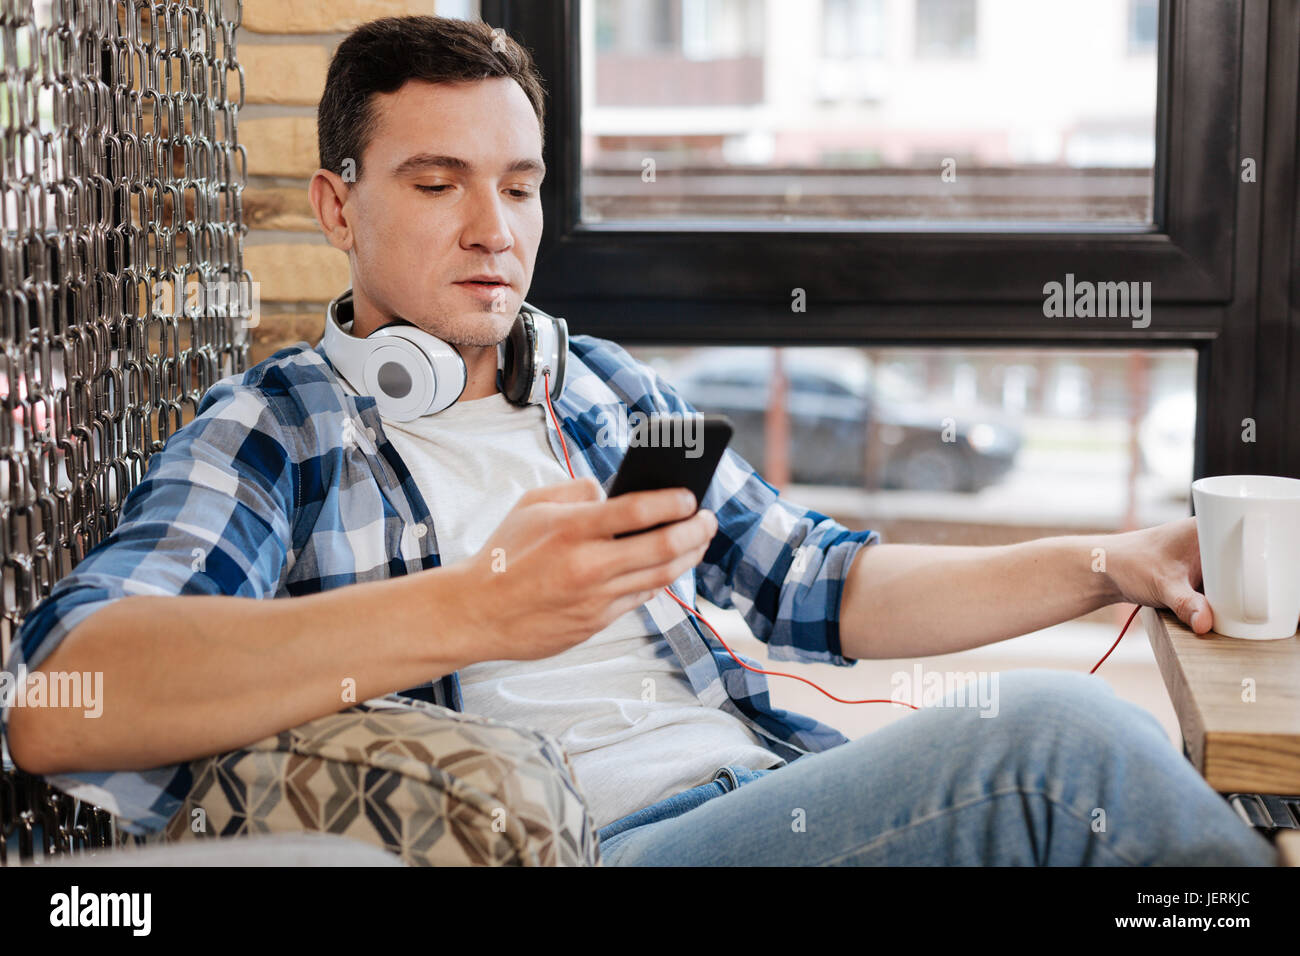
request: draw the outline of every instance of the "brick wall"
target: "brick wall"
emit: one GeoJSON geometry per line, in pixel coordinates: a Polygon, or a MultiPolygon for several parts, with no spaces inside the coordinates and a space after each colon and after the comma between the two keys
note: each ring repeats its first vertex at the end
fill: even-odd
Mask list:
{"type": "MultiPolygon", "coordinates": [[[[436,0],[245,0],[237,44],[238,58],[245,71],[245,105],[239,117],[239,139],[248,151],[247,185],[243,197],[243,214],[249,230],[245,246],[245,263],[254,281],[260,283],[261,320],[254,330],[249,362],[256,363],[280,348],[303,339],[315,345],[323,333],[324,308],[330,299],[349,285],[348,257],[325,242],[307,197],[307,184],[318,166],[315,113],[332,52],[347,33],[362,22],[384,16],[438,13],[436,0]]],[[[462,4],[445,4],[444,15],[459,15],[462,4]]]]}

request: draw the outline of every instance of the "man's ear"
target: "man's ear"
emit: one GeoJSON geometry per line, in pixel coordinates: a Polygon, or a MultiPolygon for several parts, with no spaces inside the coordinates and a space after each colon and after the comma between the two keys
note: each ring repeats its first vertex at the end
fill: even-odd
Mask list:
{"type": "Polygon", "coordinates": [[[319,168],[313,176],[308,186],[309,198],[318,222],[331,245],[345,252],[351,249],[354,238],[351,226],[344,211],[344,207],[350,195],[352,184],[347,183],[337,174],[325,168],[319,168]]]}

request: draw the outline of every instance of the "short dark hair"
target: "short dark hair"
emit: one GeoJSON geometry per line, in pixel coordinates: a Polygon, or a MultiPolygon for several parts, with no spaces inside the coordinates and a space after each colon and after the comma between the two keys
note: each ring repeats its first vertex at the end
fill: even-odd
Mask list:
{"type": "Polygon", "coordinates": [[[529,52],[502,30],[495,30],[481,21],[424,15],[380,18],[360,25],[342,41],[332,57],[317,114],[318,146],[321,167],[341,174],[346,159],[353,159],[355,179],[361,177],[361,157],[375,131],[378,119],[371,94],[394,92],[412,78],[432,82],[454,82],[501,77],[512,78],[523,88],[537,116],[540,129],[544,130],[544,86],[529,52]]]}

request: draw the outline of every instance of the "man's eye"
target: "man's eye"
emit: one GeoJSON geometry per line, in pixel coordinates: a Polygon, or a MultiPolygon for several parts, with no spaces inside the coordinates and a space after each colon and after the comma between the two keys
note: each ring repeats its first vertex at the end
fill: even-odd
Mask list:
{"type": "Polygon", "coordinates": [[[430,186],[428,185],[418,185],[417,183],[416,188],[422,191],[432,193],[436,193],[445,189],[452,188],[448,185],[444,184],[430,186]]]}
{"type": "Polygon", "coordinates": [[[515,195],[515,198],[524,199],[529,198],[533,195],[530,190],[522,189],[510,189],[509,192],[515,195]]]}

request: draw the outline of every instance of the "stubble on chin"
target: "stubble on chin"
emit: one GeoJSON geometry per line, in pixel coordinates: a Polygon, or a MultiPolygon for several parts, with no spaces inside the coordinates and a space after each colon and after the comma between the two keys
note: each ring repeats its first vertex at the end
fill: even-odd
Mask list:
{"type": "Polygon", "coordinates": [[[429,329],[430,333],[457,347],[495,347],[508,336],[513,320],[513,316],[508,318],[505,314],[487,309],[480,312],[460,312],[447,317],[433,329],[429,329]]]}

